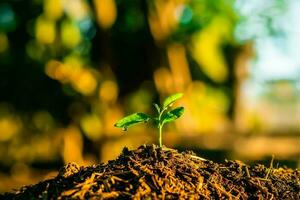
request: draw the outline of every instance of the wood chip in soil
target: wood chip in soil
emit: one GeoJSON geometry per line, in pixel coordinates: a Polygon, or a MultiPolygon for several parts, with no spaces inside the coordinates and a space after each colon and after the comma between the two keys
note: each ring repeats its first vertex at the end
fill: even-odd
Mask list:
{"type": "Polygon", "coordinates": [[[55,178],[44,181],[34,185],[25,186],[20,189],[13,192],[0,195],[0,199],[57,199],[61,200],[68,199],[165,199],[243,199],[296,200],[300,200],[300,171],[284,168],[277,168],[269,167],[259,164],[253,166],[249,166],[240,161],[225,161],[225,163],[220,164],[197,157],[194,153],[189,151],[180,153],[176,150],[167,148],[160,148],[154,145],[142,145],[138,149],[130,151],[126,147],[118,158],[107,163],[85,167],[80,167],[75,163],[71,163],[63,167],[55,178]]]}

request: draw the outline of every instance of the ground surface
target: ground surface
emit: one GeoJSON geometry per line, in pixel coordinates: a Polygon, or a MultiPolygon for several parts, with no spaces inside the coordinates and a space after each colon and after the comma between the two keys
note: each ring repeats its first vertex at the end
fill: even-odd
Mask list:
{"type": "Polygon", "coordinates": [[[144,145],[135,150],[129,151],[126,147],[118,158],[107,163],[88,167],[79,167],[76,163],[71,163],[63,167],[55,178],[41,182],[35,185],[26,186],[17,191],[0,196],[0,199],[271,199],[300,199],[300,171],[288,169],[268,167],[259,164],[251,167],[239,161],[227,161],[223,164],[219,164],[197,157],[191,152],[178,153],[175,149],[161,148],[154,146],[148,146],[144,145]]]}

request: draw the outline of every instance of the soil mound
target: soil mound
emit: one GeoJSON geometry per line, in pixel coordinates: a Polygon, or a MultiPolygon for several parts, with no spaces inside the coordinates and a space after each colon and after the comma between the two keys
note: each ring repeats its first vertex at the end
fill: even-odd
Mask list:
{"type": "Polygon", "coordinates": [[[201,158],[190,152],[186,152],[180,153],[173,149],[163,148],[143,145],[137,149],[130,151],[124,147],[122,154],[115,160],[110,161],[106,164],[95,165],[88,167],[79,167],[76,163],[71,163],[62,168],[56,177],[39,183],[35,185],[25,186],[17,191],[0,196],[1,199],[271,199],[300,199],[300,171],[280,168],[269,168],[259,164],[251,167],[239,161],[226,161],[222,164],[218,164],[201,158]]]}

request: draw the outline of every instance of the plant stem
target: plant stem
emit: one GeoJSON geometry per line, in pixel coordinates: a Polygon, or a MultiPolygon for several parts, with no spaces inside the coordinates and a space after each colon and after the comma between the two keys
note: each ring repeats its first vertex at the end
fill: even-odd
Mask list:
{"type": "Polygon", "coordinates": [[[160,123],[161,119],[161,118],[163,114],[166,110],[168,108],[164,108],[159,114],[158,118],[160,123]]]}
{"type": "Polygon", "coordinates": [[[162,125],[160,125],[158,126],[159,130],[159,147],[162,147],[162,125]]]}
{"type": "Polygon", "coordinates": [[[169,107],[164,107],[166,108],[163,108],[159,114],[158,118],[158,122],[159,136],[159,147],[162,147],[162,132],[163,122],[161,122],[161,119],[163,114],[167,109],[169,107]]]}

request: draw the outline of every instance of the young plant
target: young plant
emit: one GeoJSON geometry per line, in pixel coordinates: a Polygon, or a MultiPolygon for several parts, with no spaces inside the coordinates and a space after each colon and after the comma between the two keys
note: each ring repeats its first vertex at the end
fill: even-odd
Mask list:
{"type": "Polygon", "coordinates": [[[162,147],[162,131],[164,124],[174,121],[182,115],[184,111],[184,107],[178,107],[172,110],[170,110],[170,109],[174,102],[181,98],[184,95],[181,93],[176,93],[166,98],[163,103],[162,107],[155,103],[153,104],[157,112],[157,116],[153,117],[150,116],[144,113],[135,113],[127,116],[118,121],[114,126],[120,128],[121,128],[125,131],[127,131],[128,127],[138,124],[143,122],[146,123],[149,121],[155,122],[154,123],[158,129],[159,139],[159,146],[162,147]]]}

